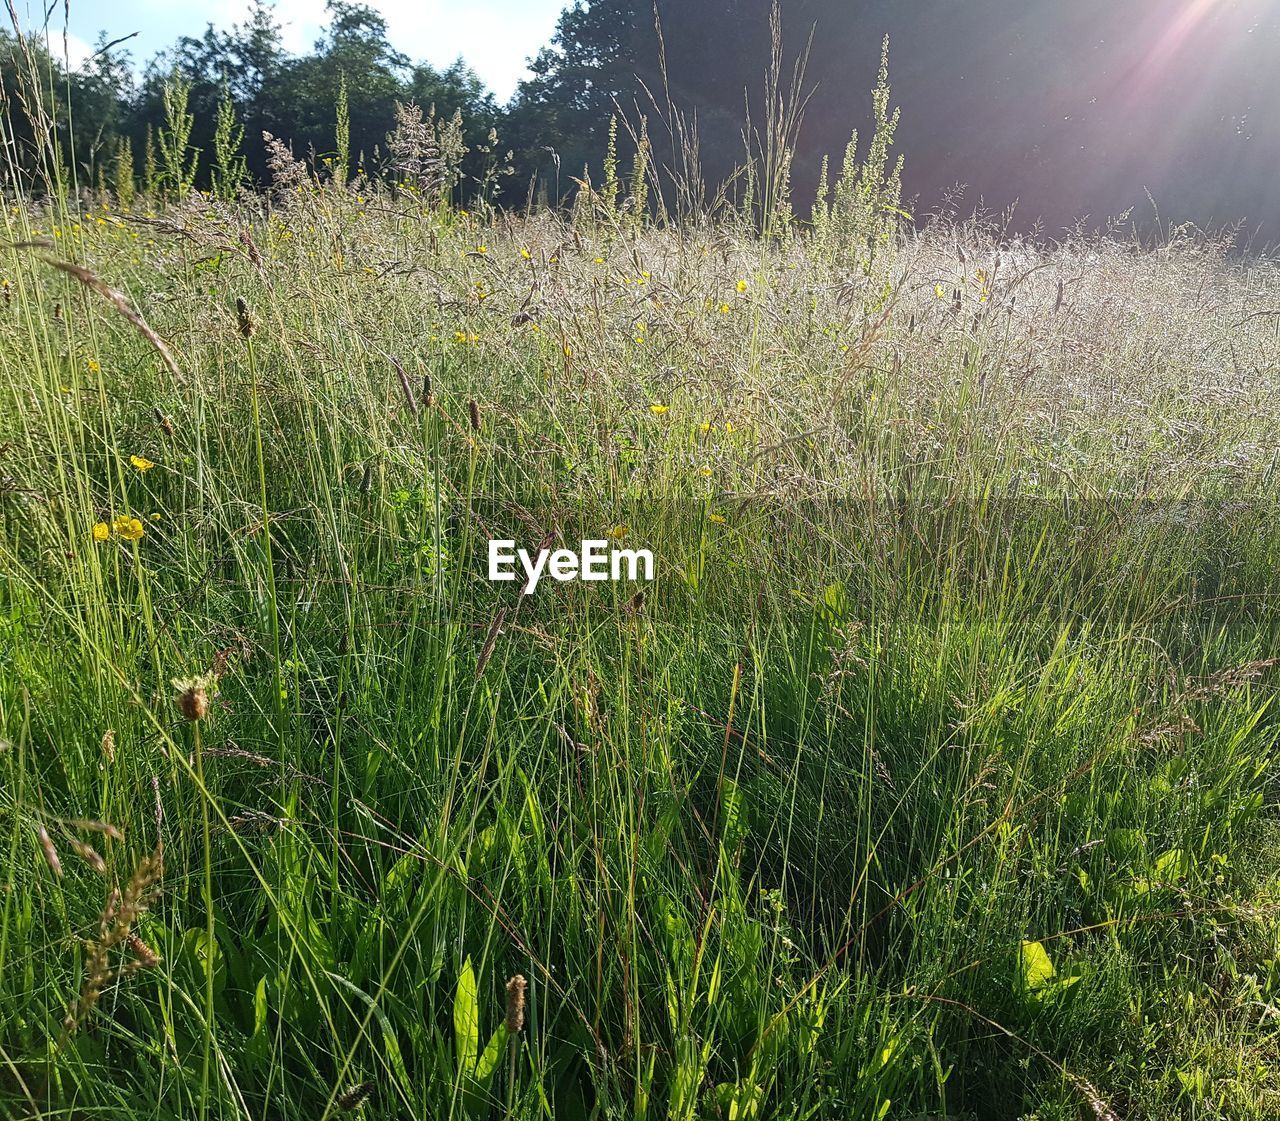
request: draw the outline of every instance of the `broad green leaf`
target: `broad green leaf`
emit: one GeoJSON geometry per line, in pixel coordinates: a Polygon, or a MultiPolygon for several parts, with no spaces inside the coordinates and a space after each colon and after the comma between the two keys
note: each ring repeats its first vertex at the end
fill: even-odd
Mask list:
{"type": "Polygon", "coordinates": [[[475,1071],[475,1080],[486,1087],[498,1066],[509,1037],[505,1021],[500,1022],[480,1056],[475,1071]]]}
{"type": "Polygon", "coordinates": [[[258,982],[255,990],[254,1001],[254,1020],[253,1037],[262,1037],[265,1033],[268,1007],[267,994],[267,979],[264,975],[258,982]]]}
{"type": "Polygon", "coordinates": [[[479,1052],[479,1019],[476,978],[469,955],[463,965],[456,992],[453,1015],[457,1061],[461,1072],[471,1072],[476,1068],[479,1052]]]}
{"type": "Polygon", "coordinates": [[[1020,973],[1023,986],[1029,992],[1040,990],[1054,978],[1055,970],[1048,954],[1040,942],[1023,940],[1021,944],[1020,963],[1020,973]]]}

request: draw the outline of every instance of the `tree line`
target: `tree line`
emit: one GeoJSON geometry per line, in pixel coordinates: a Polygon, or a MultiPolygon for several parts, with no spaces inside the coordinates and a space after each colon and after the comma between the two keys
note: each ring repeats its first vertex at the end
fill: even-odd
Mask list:
{"type": "Polygon", "coordinates": [[[552,41],[532,55],[529,75],[502,105],[462,60],[444,69],[413,61],[394,48],[381,14],[356,0],[329,0],[327,26],[309,54],[288,54],[268,0],[253,0],[242,24],[180,39],[136,72],[123,45],[101,42],[90,60],[70,72],[29,40],[0,37],[0,83],[9,175],[35,173],[42,137],[32,98],[50,111],[59,159],[78,185],[111,188],[178,175],[165,161],[189,161],[194,185],[210,189],[228,175],[261,187],[270,177],[264,132],[280,139],[299,157],[344,176],[395,174],[387,147],[400,104],[431,110],[437,135],[466,150],[456,189],[463,197],[485,185],[507,205],[567,199],[584,174],[598,184],[628,151],[645,146],[666,177],[658,189],[714,196],[749,156],[761,154],[790,106],[804,104],[803,125],[782,138],[800,212],[822,183],[822,158],[842,151],[856,127],[868,135],[875,109],[868,95],[885,35],[893,45],[894,101],[901,105],[907,193],[923,211],[959,184],[968,185],[968,204],[1000,208],[1020,199],[1023,223],[1042,215],[1054,226],[1088,215],[1098,222],[1153,195],[1169,219],[1277,221],[1280,196],[1272,170],[1280,158],[1280,90],[1269,78],[1280,58],[1280,13],[1253,0],[1201,9],[1198,24],[1152,0],[1079,0],[1071,5],[1030,5],[1018,0],[782,0],[777,28],[773,0],[575,0],[564,10],[552,41]],[[174,109],[189,125],[175,130],[174,109]]]}

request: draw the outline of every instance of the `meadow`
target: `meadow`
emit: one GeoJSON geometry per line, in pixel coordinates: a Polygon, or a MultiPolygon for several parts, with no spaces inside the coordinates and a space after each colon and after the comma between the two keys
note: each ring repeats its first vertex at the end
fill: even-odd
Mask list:
{"type": "Polygon", "coordinates": [[[268,196],[119,199],[106,193],[5,205],[0,305],[0,1115],[8,1118],[841,1119],[1268,1119],[1280,1115],[1276,739],[1280,276],[1273,261],[1194,230],[1022,239],[987,221],[939,218],[919,230],[818,221],[764,234],[739,211],[662,221],[587,189],[572,212],[469,210],[369,181],[322,183],[296,167],[268,196]],[[489,584],[486,543],[499,536],[526,547],[598,536],[654,550],[652,584],[489,584]]]}

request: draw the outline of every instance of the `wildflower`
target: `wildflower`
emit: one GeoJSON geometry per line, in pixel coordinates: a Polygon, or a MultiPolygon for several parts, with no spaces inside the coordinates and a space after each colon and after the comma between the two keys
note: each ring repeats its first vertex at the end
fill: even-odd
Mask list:
{"type": "Polygon", "coordinates": [[[99,363],[94,359],[90,358],[86,360],[86,368],[90,373],[97,374],[101,372],[101,368],[99,363]]]}
{"type": "Polygon", "coordinates": [[[602,257],[598,256],[594,259],[596,264],[604,264],[606,260],[602,257]]]}
{"type": "Polygon", "coordinates": [[[126,523],[123,527],[117,525],[117,533],[126,540],[135,541],[141,539],[145,532],[143,524],[139,519],[131,517],[122,520],[126,523]]]}
{"type": "Polygon", "coordinates": [[[562,349],[565,357],[568,358],[572,357],[573,351],[571,347],[567,344],[565,344],[562,349]]]}
{"type": "Polygon", "coordinates": [[[475,248],[475,252],[478,254],[488,254],[488,247],[485,245],[477,245],[475,248]]]}
{"type": "Polygon", "coordinates": [[[110,535],[110,528],[106,522],[97,522],[92,528],[92,537],[95,542],[104,542],[108,540],[110,535]]]}
{"type": "Polygon", "coordinates": [[[649,406],[650,412],[657,416],[661,416],[669,411],[669,406],[665,404],[656,403],[649,406]]]}
{"type": "Polygon", "coordinates": [[[130,456],[129,463],[140,472],[146,472],[155,466],[154,462],[142,456],[134,454],[130,456]]]}
{"type": "Polygon", "coordinates": [[[526,248],[521,247],[520,252],[520,256],[525,260],[531,260],[531,255],[530,251],[526,248]]]}
{"type": "Polygon", "coordinates": [[[725,314],[730,313],[731,309],[730,305],[727,303],[722,303],[719,308],[720,313],[725,314]]]}
{"type": "Polygon", "coordinates": [[[702,478],[709,478],[714,474],[711,468],[707,466],[703,466],[698,473],[702,478]]]}
{"type": "Polygon", "coordinates": [[[708,520],[714,524],[721,525],[725,524],[727,519],[723,515],[716,513],[711,513],[708,520]]]}
{"type": "Polygon", "coordinates": [[[748,286],[746,279],[739,279],[736,286],[736,290],[740,295],[746,293],[748,286]]]}
{"type": "Polygon", "coordinates": [[[728,434],[732,434],[735,429],[731,422],[726,422],[725,427],[725,432],[728,434]]]}
{"type": "Polygon", "coordinates": [[[936,297],[941,300],[946,298],[946,292],[942,284],[936,284],[934,289],[936,297]]]}
{"type": "Polygon", "coordinates": [[[710,421],[704,422],[700,425],[700,432],[703,434],[707,434],[712,430],[712,425],[710,421]]]}
{"type": "Polygon", "coordinates": [[[629,528],[625,525],[620,524],[612,527],[609,531],[608,536],[615,540],[623,540],[629,533],[629,528]]]}

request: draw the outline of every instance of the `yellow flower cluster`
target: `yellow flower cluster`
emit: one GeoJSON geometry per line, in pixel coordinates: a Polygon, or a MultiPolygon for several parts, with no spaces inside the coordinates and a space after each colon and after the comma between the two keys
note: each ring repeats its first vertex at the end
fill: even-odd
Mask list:
{"type": "Polygon", "coordinates": [[[143,523],[135,517],[124,515],[115,518],[112,523],[99,522],[94,525],[91,532],[93,540],[97,542],[106,542],[110,537],[113,531],[118,536],[127,541],[137,541],[141,539],[145,531],[143,523]]]}

